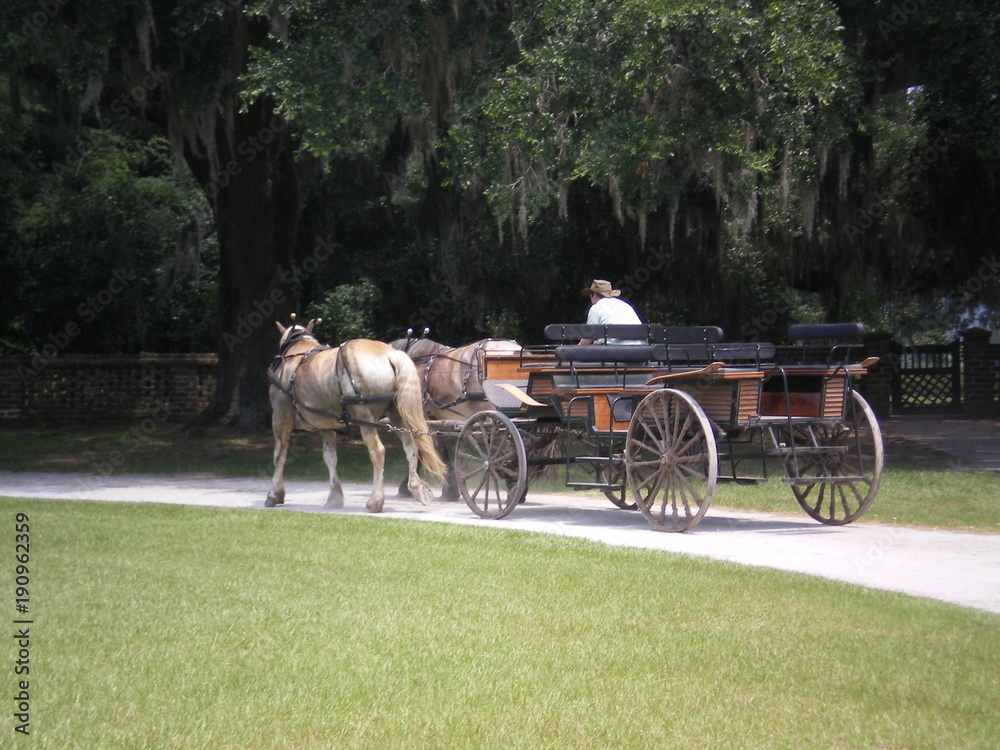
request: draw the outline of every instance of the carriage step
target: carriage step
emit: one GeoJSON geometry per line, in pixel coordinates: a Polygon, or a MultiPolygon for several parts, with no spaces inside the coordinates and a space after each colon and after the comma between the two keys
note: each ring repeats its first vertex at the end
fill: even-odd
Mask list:
{"type": "Polygon", "coordinates": [[[739,485],[761,485],[767,483],[767,479],[763,477],[737,477],[720,475],[716,478],[718,483],[731,483],[739,485]]]}
{"type": "Polygon", "coordinates": [[[858,475],[856,476],[826,476],[804,477],[799,478],[791,477],[786,477],[783,481],[788,484],[795,485],[801,484],[804,485],[811,485],[819,483],[856,482],[869,482],[868,478],[858,475]]]}
{"type": "Polygon", "coordinates": [[[794,448],[783,445],[775,448],[769,448],[767,451],[768,455],[775,456],[782,456],[794,454],[811,454],[834,453],[845,453],[852,447],[847,445],[839,446],[795,446],[794,448]]]}
{"type": "Polygon", "coordinates": [[[624,484],[615,484],[592,482],[567,482],[566,486],[573,489],[596,489],[616,491],[620,490],[624,488],[624,484]]]}
{"type": "Polygon", "coordinates": [[[623,461],[623,456],[619,455],[615,455],[610,457],[606,456],[579,456],[573,457],[573,461],[579,463],[604,464],[620,465],[623,461]]]}

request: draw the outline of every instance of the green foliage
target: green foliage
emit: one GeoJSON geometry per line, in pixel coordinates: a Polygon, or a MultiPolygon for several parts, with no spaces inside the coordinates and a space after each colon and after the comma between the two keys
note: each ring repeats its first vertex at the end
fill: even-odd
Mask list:
{"type": "MultiPolygon", "coordinates": [[[[482,0],[262,0],[245,3],[9,0],[0,11],[0,270],[11,291],[0,302],[0,336],[9,350],[35,351],[52,331],[77,321],[116,270],[132,279],[72,343],[78,350],[206,349],[224,306],[215,302],[218,245],[204,200],[170,164],[162,136],[187,155],[195,179],[215,186],[225,145],[249,143],[233,126],[239,105],[282,117],[282,146],[297,152],[250,189],[259,205],[300,188],[305,214],[283,237],[327,236],[334,226],[345,249],[302,289],[304,306],[345,279],[369,278],[388,291],[381,311],[351,322],[342,301],[319,299],[345,331],[384,334],[424,320],[450,339],[521,331],[530,339],[547,321],[580,317],[573,291],[590,276],[612,276],[630,283],[637,303],[662,322],[722,323],[730,332],[772,319],[775,333],[794,320],[848,316],[899,329],[988,318],[1000,298],[1000,281],[981,278],[999,235],[1000,117],[993,95],[1000,80],[1000,1],[794,0],[610,0],[482,0]],[[153,73],[155,86],[134,87],[153,73]]],[[[245,226],[241,199],[221,206],[220,225],[245,226]]],[[[228,287],[237,297],[258,292],[227,262],[228,287]]],[[[266,279],[269,264],[240,247],[226,249],[266,279]]]]}
{"type": "Polygon", "coordinates": [[[65,151],[64,159],[30,177],[31,188],[22,192],[10,224],[4,264],[21,283],[7,294],[10,316],[5,322],[4,336],[23,350],[34,352],[51,343],[50,334],[71,331],[65,349],[89,352],[183,351],[194,345],[203,349],[212,347],[211,317],[214,306],[214,238],[207,237],[210,225],[203,197],[179,179],[163,139],[135,140],[113,131],[87,128],[65,151]]]}
{"type": "Polygon", "coordinates": [[[557,199],[566,180],[580,180],[609,189],[618,205],[645,212],[677,202],[691,180],[711,185],[720,201],[731,200],[792,163],[799,172],[815,166],[815,148],[841,142],[858,99],[850,63],[839,37],[839,18],[826,2],[735,4],[727,2],[693,3],[676,0],[624,0],[596,5],[582,0],[563,0],[525,9],[512,29],[522,46],[519,60],[494,76],[491,87],[469,108],[453,134],[452,167],[463,182],[483,181],[487,195],[501,213],[521,212],[524,229],[542,205],[557,199]]]}
{"type": "Polygon", "coordinates": [[[412,73],[419,59],[419,48],[425,43],[424,20],[434,3],[406,0],[351,2],[328,0],[324,2],[263,2],[255,4],[255,11],[280,20],[266,44],[251,48],[251,65],[243,80],[243,97],[249,103],[265,96],[273,100],[276,112],[297,124],[303,149],[323,158],[356,154],[375,155],[400,117],[418,118],[426,117],[426,105],[412,73]]]}
{"type": "Polygon", "coordinates": [[[366,277],[355,283],[341,285],[326,293],[321,301],[311,304],[306,311],[305,318],[322,318],[323,322],[319,330],[321,339],[337,343],[354,338],[377,338],[376,320],[382,299],[381,292],[374,282],[366,277]]]}

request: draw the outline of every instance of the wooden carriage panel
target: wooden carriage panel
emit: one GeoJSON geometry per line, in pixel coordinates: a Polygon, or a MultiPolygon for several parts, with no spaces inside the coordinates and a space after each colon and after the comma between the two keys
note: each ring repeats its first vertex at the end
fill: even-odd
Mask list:
{"type": "Polygon", "coordinates": [[[736,401],[736,411],[735,418],[737,423],[744,424],[758,416],[760,412],[761,386],[761,379],[745,379],[738,381],[738,395],[736,401]]]}
{"type": "Polygon", "coordinates": [[[592,428],[598,432],[605,433],[615,431],[627,431],[629,424],[628,420],[622,421],[616,420],[612,410],[612,397],[604,396],[596,396],[592,398],[593,410],[593,421],[592,428]]]}
{"type": "Polygon", "coordinates": [[[827,419],[842,419],[844,412],[845,401],[848,392],[846,376],[840,375],[827,380],[824,387],[820,417],[827,419]]]}
{"type": "Polygon", "coordinates": [[[821,395],[817,393],[802,393],[790,392],[786,402],[786,394],[782,392],[766,392],[761,395],[761,417],[784,417],[789,416],[789,409],[792,417],[818,417],[820,412],[821,395]]]}
{"type": "MultiPolygon", "coordinates": [[[[565,421],[571,420],[589,422],[591,409],[588,403],[595,397],[586,395],[567,389],[552,389],[546,392],[540,392],[532,388],[529,394],[533,397],[552,404],[560,418],[565,421]]],[[[535,385],[537,381],[534,377],[531,382],[535,385]]],[[[541,383],[546,383],[545,379],[541,379],[541,383]]]]}
{"type": "Polygon", "coordinates": [[[542,373],[531,373],[529,377],[527,391],[529,395],[536,399],[553,394],[556,390],[553,375],[542,373]]]}
{"type": "Polygon", "coordinates": [[[787,400],[782,379],[776,376],[772,379],[769,390],[761,395],[761,416],[787,416],[790,407],[792,417],[802,417],[837,420],[843,417],[844,408],[849,392],[847,380],[850,375],[843,368],[819,369],[797,368],[793,371],[787,371],[787,400]]]}
{"type": "Polygon", "coordinates": [[[554,363],[554,356],[543,354],[528,354],[524,353],[500,354],[489,352],[483,358],[483,377],[488,380],[511,381],[527,381],[528,375],[532,368],[554,363]]]}
{"type": "Polygon", "coordinates": [[[718,381],[713,383],[695,384],[679,384],[678,389],[686,392],[696,400],[710,420],[724,426],[732,424],[733,420],[738,381],[718,381]]]}
{"type": "Polygon", "coordinates": [[[670,385],[691,395],[698,403],[708,418],[724,428],[744,424],[759,416],[761,385],[763,376],[761,372],[754,370],[727,370],[718,372],[710,376],[687,381],[682,379],[672,381],[670,385]]]}

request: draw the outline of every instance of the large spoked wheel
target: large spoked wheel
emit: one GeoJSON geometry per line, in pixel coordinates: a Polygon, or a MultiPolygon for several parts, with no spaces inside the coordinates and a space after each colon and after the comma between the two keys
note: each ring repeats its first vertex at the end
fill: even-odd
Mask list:
{"type": "Polygon", "coordinates": [[[881,432],[876,416],[864,398],[855,390],[852,401],[847,401],[843,422],[816,424],[796,430],[796,454],[786,460],[786,473],[799,504],[814,519],[828,525],[845,525],[859,518],[871,505],[877,493],[884,464],[884,450],[881,432]],[[804,450],[797,450],[804,443],[804,450]],[[810,452],[810,446],[818,449],[810,452]]]}
{"type": "Polygon", "coordinates": [[[633,413],[629,427],[626,445],[625,464],[629,488],[640,512],[656,529],[667,531],[683,531],[694,527],[703,517],[711,502],[717,480],[718,466],[716,441],[711,423],[698,403],[689,394],[673,389],[661,389],[647,395],[633,413]]]}
{"type": "Polygon", "coordinates": [[[495,411],[482,411],[470,417],[461,430],[456,444],[455,471],[459,491],[471,510],[481,517],[499,519],[509,514],[522,498],[526,489],[527,465],[524,445],[518,430],[507,416],[495,411]]]}

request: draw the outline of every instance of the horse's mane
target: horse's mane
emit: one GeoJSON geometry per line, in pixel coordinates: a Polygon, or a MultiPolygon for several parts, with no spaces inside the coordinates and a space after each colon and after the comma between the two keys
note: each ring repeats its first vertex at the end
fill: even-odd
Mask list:
{"type": "Polygon", "coordinates": [[[404,351],[413,359],[429,356],[450,348],[445,345],[426,338],[422,338],[414,340],[402,338],[392,341],[390,344],[393,348],[404,351]]]}

